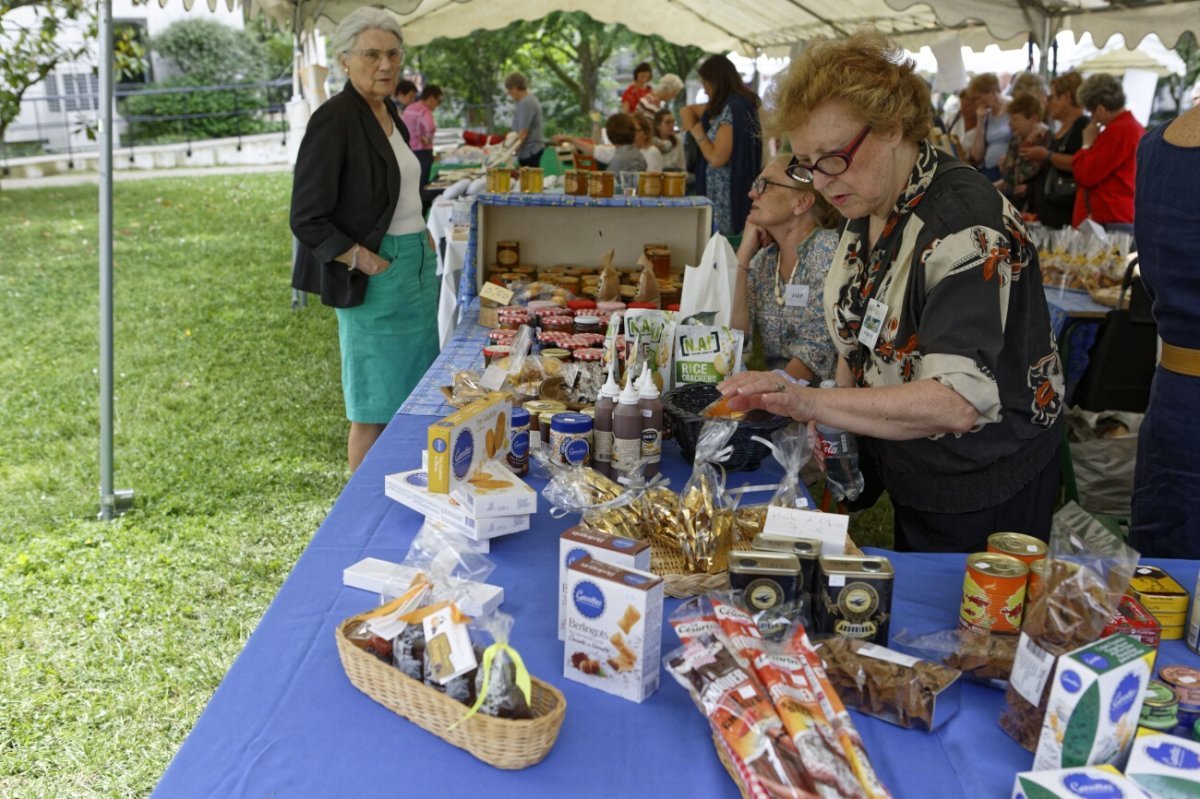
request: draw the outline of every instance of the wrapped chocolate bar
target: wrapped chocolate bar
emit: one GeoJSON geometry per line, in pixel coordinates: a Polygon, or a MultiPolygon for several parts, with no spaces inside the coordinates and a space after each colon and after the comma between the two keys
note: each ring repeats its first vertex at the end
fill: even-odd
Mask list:
{"type": "MultiPolygon", "coordinates": [[[[639,482],[640,470],[634,475],[635,484],[623,486],[589,467],[560,463],[536,451],[533,456],[551,475],[542,495],[550,502],[552,517],[561,518],[573,513],[581,514],[581,525],[605,534],[637,539],[644,537],[644,531],[639,500],[651,486],[639,482]]],[[[653,486],[657,485],[662,481],[655,480],[653,486]]]]}
{"type": "Polygon", "coordinates": [[[816,643],[816,651],[823,659],[826,673],[845,706],[902,727],[932,731],[954,715],[959,707],[959,671],[927,660],[921,660],[890,649],[857,639],[835,636],[816,643]]]}
{"type": "Polygon", "coordinates": [[[1052,682],[1051,678],[1057,657],[1097,640],[1113,616],[1129,584],[1138,560],[1137,553],[1075,503],[1068,503],[1054,515],[1048,558],[1049,562],[1041,593],[1026,609],[1011,680],[1006,696],[1007,705],[1000,719],[1000,726],[1029,751],[1035,751],[1040,737],[1052,682]]]}
{"type": "Polygon", "coordinates": [[[678,546],[684,557],[686,572],[716,574],[726,570],[728,553],[732,547],[733,505],[726,495],[724,473],[718,465],[730,455],[727,446],[736,429],[736,424],[729,421],[710,421],[704,423],[697,439],[694,458],[693,473],[680,493],[680,513],[683,525],[674,532],[679,536],[678,546]]]}

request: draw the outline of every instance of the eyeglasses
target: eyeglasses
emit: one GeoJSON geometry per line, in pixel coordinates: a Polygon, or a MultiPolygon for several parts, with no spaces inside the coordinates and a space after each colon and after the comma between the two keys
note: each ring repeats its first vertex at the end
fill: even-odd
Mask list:
{"type": "Polygon", "coordinates": [[[343,51],[347,54],[360,56],[366,60],[369,64],[378,64],[385,56],[390,62],[398,64],[403,62],[405,53],[403,49],[397,48],[393,48],[385,51],[377,49],[353,50],[349,50],[343,51]]]}
{"type": "Polygon", "coordinates": [[[787,175],[794,180],[803,183],[812,183],[814,179],[814,172],[819,172],[828,176],[835,176],[845,173],[850,167],[855,154],[871,129],[868,124],[857,135],[850,145],[844,150],[827,154],[819,158],[812,164],[806,164],[799,162],[795,156],[786,168],[787,175]]]}
{"type": "Polygon", "coordinates": [[[760,176],[752,184],[752,189],[754,193],[760,196],[764,194],[768,186],[774,186],[784,188],[791,190],[801,190],[799,187],[769,180],[764,177],[760,176]]]}

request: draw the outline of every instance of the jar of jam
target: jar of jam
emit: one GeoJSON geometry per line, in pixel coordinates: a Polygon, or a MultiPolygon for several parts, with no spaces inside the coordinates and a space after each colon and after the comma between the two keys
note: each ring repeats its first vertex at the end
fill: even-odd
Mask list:
{"type": "Polygon", "coordinates": [[[485,367],[490,365],[494,361],[510,356],[512,351],[512,346],[505,344],[489,344],[483,348],[484,363],[485,367]]]}
{"type": "Polygon", "coordinates": [[[567,316],[544,316],[540,318],[541,327],[545,331],[552,331],[569,333],[574,332],[574,318],[567,316]]]}
{"type": "Polygon", "coordinates": [[[550,348],[543,348],[540,352],[540,356],[544,359],[549,358],[564,362],[570,358],[571,353],[568,349],[561,347],[552,347],[550,348]]]}
{"type": "Polygon", "coordinates": [[[572,354],[573,360],[580,362],[594,362],[598,363],[602,360],[604,353],[604,349],[589,347],[573,350],[572,354]]]}
{"type": "Polygon", "coordinates": [[[665,172],[662,174],[661,191],[661,196],[668,197],[683,197],[685,194],[686,182],[686,172],[665,172]]]}
{"type": "Polygon", "coordinates": [[[539,193],[543,192],[544,176],[543,169],[539,167],[520,167],[520,189],[522,193],[539,193]]]}
{"type": "Polygon", "coordinates": [[[600,321],[598,317],[589,315],[590,316],[576,316],[574,320],[574,331],[576,334],[587,333],[600,333],[600,321]]]}
{"type": "Polygon", "coordinates": [[[567,307],[573,311],[590,310],[594,310],[596,307],[596,302],[592,300],[579,298],[579,299],[567,300],[567,307]]]}
{"type": "Polygon", "coordinates": [[[487,177],[487,191],[494,193],[508,193],[511,189],[511,170],[506,167],[504,168],[492,168],[488,170],[487,177]]]}
{"type": "Polygon", "coordinates": [[[610,314],[614,312],[623,311],[627,308],[625,302],[611,301],[597,301],[596,306],[597,310],[603,312],[610,314]]]}
{"type": "Polygon", "coordinates": [[[588,196],[595,198],[613,198],[615,185],[614,180],[615,176],[612,172],[602,171],[592,171],[588,173],[588,196]]]}
{"type": "Polygon", "coordinates": [[[494,344],[511,344],[516,335],[516,329],[500,328],[489,330],[488,335],[489,343],[494,344]]]}
{"type": "Polygon", "coordinates": [[[496,259],[498,264],[505,269],[511,271],[513,267],[518,266],[520,259],[520,247],[517,241],[496,241],[496,259]]]}
{"type": "Polygon", "coordinates": [[[662,172],[638,172],[637,195],[640,197],[655,197],[660,196],[662,189],[662,172]]]}

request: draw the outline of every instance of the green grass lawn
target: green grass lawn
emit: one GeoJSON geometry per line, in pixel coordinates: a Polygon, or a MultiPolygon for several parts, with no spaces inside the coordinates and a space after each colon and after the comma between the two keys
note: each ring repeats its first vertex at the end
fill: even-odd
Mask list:
{"type": "MultiPolygon", "coordinates": [[[[335,317],[316,301],[300,314],[290,310],[290,235],[287,228],[289,174],[122,182],[115,185],[115,486],[136,489],[135,509],[115,522],[98,522],[98,318],[97,191],[94,187],[0,192],[0,386],[0,653],[0,797],[142,797],[152,789],[347,478],[335,317]]],[[[853,520],[851,532],[860,543],[886,545],[891,541],[890,509],[885,505],[853,520]]]]}
{"type": "Polygon", "coordinates": [[[147,796],[345,482],[345,440],[334,315],[316,302],[301,314],[290,311],[289,174],[118,183],[114,189],[116,485],[137,490],[136,510],[114,523],[98,522],[98,209],[96,187],[0,192],[0,386],[0,652],[0,797],[126,797],[147,796]]]}

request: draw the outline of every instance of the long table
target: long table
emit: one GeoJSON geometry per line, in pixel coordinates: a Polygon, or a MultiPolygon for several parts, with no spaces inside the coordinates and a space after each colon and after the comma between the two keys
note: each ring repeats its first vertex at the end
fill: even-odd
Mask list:
{"type": "MultiPolygon", "coordinates": [[[[375,595],[342,586],[342,570],[366,555],[400,562],[422,518],[384,496],[384,475],[417,466],[430,416],[398,414],[340,496],[161,779],[153,795],[159,799],[288,797],[292,799],[365,796],[510,797],[737,797],[739,793],[718,762],[706,723],[681,688],[664,675],[660,690],[639,706],[562,678],[562,644],[556,640],[557,536],[568,523],[540,513],[529,531],[493,540],[491,556],[499,566],[489,581],[505,588],[503,609],[517,618],[512,638],[533,674],[556,685],[567,698],[566,716],[558,742],[543,762],[518,773],[494,769],[395,715],[352,687],[343,673],[333,641],[337,622],[375,605],[375,595]]],[[[864,716],[854,716],[876,768],[897,799],[936,797],[1008,797],[1014,773],[1030,767],[1032,758],[996,725],[1003,694],[967,683],[960,713],[935,734],[907,731],[864,716]]],[[[963,555],[887,553],[896,569],[892,630],[934,631],[955,625],[964,567],[963,555]]],[[[689,470],[672,443],[667,445],[663,469],[679,488],[689,470]]],[[[1157,560],[1189,588],[1196,583],[1198,562],[1157,560]]],[[[1200,663],[1180,642],[1165,642],[1159,663],[1200,663]]],[[[730,484],[770,482],[774,473],[769,464],[757,474],[731,473],[730,484]]],[[[663,653],[677,645],[672,631],[664,629],[663,653]]]]}

